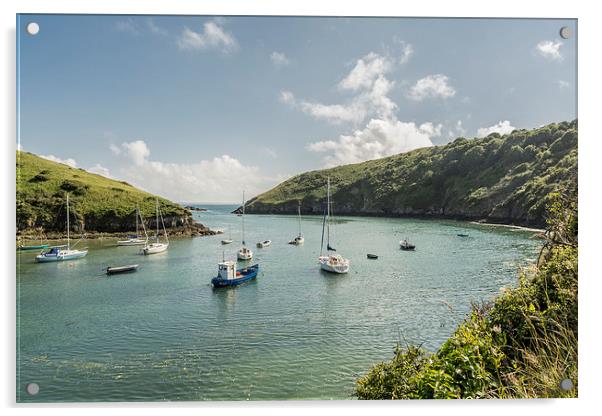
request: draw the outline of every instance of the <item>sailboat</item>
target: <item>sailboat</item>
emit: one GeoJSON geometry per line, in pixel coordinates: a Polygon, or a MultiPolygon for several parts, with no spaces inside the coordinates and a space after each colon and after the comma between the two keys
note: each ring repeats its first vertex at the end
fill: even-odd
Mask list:
{"type": "Polygon", "coordinates": [[[322,270],[333,273],[341,274],[348,273],[350,261],[339,254],[332,254],[329,252],[336,252],[335,248],[331,247],[330,242],[331,209],[330,194],[330,180],[328,176],[327,183],[327,205],[323,221],[322,238],[321,248],[319,260],[320,266],[322,270]],[[326,228],[327,243],[326,252],[327,255],[323,255],[324,232],[326,228]]]}
{"type": "Polygon", "coordinates": [[[242,213],[241,218],[242,216],[242,247],[238,250],[237,255],[237,259],[245,261],[253,259],[253,253],[250,249],[246,247],[245,238],[245,225],[244,221],[245,205],[245,195],[243,190],[243,196],[242,213]]]}
{"type": "Polygon", "coordinates": [[[67,244],[65,245],[49,247],[49,249],[40,253],[40,254],[36,256],[36,262],[52,262],[77,259],[86,256],[88,252],[87,248],[81,250],[71,249],[70,238],[70,229],[69,194],[66,195],[67,219],[67,244]]]}
{"type": "Polygon", "coordinates": [[[229,235],[227,239],[225,239],[221,240],[221,244],[224,245],[231,244],[233,241],[231,233],[231,229],[229,227],[229,235]]]}
{"type": "Polygon", "coordinates": [[[156,200],[156,223],[157,225],[155,241],[154,243],[149,243],[148,236],[144,247],[142,251],[144,255],[157,254],[166,251],[169,245],[169,242],[162,215],[160,214],[158,198],[156,200]],[[166,243],[161,243],[159,237],[159,217],[161,221],[166,240],[166,243]]]}
{"type": "MultiPolygon", "coordinates": [[[[117,241],[117,246],[131,246],[144,245],[146,244],[146,240],[139,238],[139,223],[138,218],[141,217],[138,205],[136,207],[136,215],[135,213],[136,221],[136,234],[131,236],[126,240],[117,241]]],[[[146,232],[143,221],[142,224],[144,230],[146,236],[146,232]]]]}
{"type": "Polygon", "coordinates": [[[289,244],[294,245],[300,245],[304,244],[304,237],[302,236],[301,229],[301,209],[300,211],[301,205],[301,201],[299,201],[298,208],[298,225],[299,231],[298,236],[293,239],[293,240],[289,241],[289,244]]]}

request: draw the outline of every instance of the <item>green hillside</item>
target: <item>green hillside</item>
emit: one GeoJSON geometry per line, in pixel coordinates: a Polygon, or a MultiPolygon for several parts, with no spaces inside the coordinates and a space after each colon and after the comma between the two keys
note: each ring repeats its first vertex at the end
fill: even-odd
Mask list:
{"type": "MultiPolygon", "coordinates": [[[[137,203],[148,227],[155,225],[155,195],[139,190],[125,182],[116,181],[81,169],[50,161],[27,152],[17,151],[16,163],[17,185],[16,206],[17,231],[36,230],[64,232],[66,228],[66,193],[70,195],[71,226],[73,231],[120,232],[131,230],[135,227],[135,210],[137,203]]],[[[192,227],[193,223],[190,212],[179,205],[159,197],[160,207],[167,227],[192,227]]]]}
{"type": "Polygon", "coordinates": [[[326,178],[331,177],[335,213],[348,215],[409,216],[432,216],[481,220],[524,225],[543,226],[545,199],[548,194],[577,181],[577,121],[546,125],[532,130],[516,130],[504,136],[494,133],[482,139],[459,138],[446,145],[419,149],[381,159],[300,174],[249,201],[247,207],[248,213],[295,213],[300,200],[302,204],[302,212],[308,214],[322,214],[325,204],[326,178]]]}

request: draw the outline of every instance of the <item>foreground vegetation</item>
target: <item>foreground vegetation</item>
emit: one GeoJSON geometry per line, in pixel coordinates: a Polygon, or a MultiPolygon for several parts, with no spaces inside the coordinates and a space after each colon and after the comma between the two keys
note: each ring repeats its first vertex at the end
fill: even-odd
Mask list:
{"type": "Polygon", "coordinates": [[[415,345],[396,346],[394,359],[378,364],[357,381],[356,394],[361,399],[494,398],[577,397],[577,390],[578,245],[577,241],[578,229],[576,191],[568,198],[556,193],[549,196],[546,238],[537,266],[522,273],[517,288],[505,291],[491,303],[473,306],[472,312],[437,352],[432,354],[415,345]],[[567,390],[560,388],[560,382],[569,378],[575,386],[567,390]]]}
{"type": "Polygon", "coordinates": [[[541,227],[545,226],[545,198],[549,193],[565,188],[577,171],[577,121],[552,124],[532,130],[516,130],[504,136],[494,133],[482,139],[459,138],[447,145],[424,148],[386,158],[301,174],[250,200],[247,206],[248,213],[296,213],[299,200],[302,204],[302,212],[309,214],[322,214],[324,206],[326,177],[330,177],[333,189],[334,208],[339,214],[397,216],[409,215],[460,218],[541,227]]]}
{"type": "MultiPolygon", "coordinates": [[[[135,226],[135,209],[138,204],[147,225],[154,226],[155,206],[156,196],[138,189],[127,183],[114,180],[73,167],[47,160],[27,152],[17,151],[16,164],[17,184],[16,203],[17,233],[35,232],[64,232],[66,228],[66,193],[70,194],[70,220],[73,231],[118,232],[132,230],[135,226]]],[[[185,227],[193,224],[190,212],[179,205],[159,197],[161,210],[166,220],[166,227],[185,227]]]]}

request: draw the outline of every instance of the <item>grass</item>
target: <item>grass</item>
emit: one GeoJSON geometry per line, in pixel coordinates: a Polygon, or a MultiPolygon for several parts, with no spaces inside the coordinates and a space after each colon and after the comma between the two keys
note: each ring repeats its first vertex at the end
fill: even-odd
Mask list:
{"type": "Polygon", "coordinates": [[[330,177],[336,212],[347,214],[363,214],[393,216],[409,214],[470,218],[541,227],[545,224],[545,195],[564,188],[577,173],[577,121],[551,124],[534,130],[516,130],[504,136],[495,133],[480,139],[459,138],[444,146],[434,146],[375,160],[300,174],[249,201],[247,207],[248,212],[278,212],[295,213],[300,200],[303,212],[317,214],[323,211],[326,188],[326,178],[330,177]]]}
{"type": "Polygon", "coordinates": [[[367,374],[357,380],[356,395],[361,399],[524,398],[578,397],[578,356],[577,352],[578,284],[577,201],[575,191],[568,196],[553,193],[547,200],[548,209],[546,239],[537,265],[521,274],[517,288],[507,290],[490,303],[474,306],[471,313],[448,340],[433,354],[413,345],[397,346],[392,360],[375,365],[367,374]],[[564,379],[572,380],[573,389],[565,390],[560,387],[564,379]]]}
{"type": "MultiPolygon", "coordinates": [[[[156,196],[138,189],[127,183],[111,179],[76,168],[44,159],[28,152],[17,151],[16,163],[17,175],[17,227],[19,231],[41,228],[45,230],[64,231],[66,219],[65,199],[68,192],[70,196],[71,219],[76,229],[84,227],[89,231],[119,231],[131,229],[135,222],[135,209],[138,204],[144,218],[152,218],[155,214],[155,202],[156,196]]],[[[188,211],[177,204],[159,197],[160,206],[164,217],[175,217],[186,218],[190,215],[188,211]]]]}

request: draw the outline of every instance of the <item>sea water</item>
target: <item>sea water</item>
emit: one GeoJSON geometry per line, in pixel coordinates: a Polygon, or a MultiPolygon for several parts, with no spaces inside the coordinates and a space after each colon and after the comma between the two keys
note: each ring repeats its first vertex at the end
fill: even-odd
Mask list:
{"type": "Polygon", "coordinates": [[[225,258],[234,260],[241,245],[242,218],[230,213],[236,206],[207,206],[207,212],[193,212],[196,220],[212,228],[226,230],[223,235],[172,239],[167,252],[149,256],[138,255],[139,247],[116,247],[114,239],[86,241],[90,251],[87,257],[75,261],[41,264],[34,263],[35,253],[17,253],[17,400],[25,402],[87,401],[353,399],[355,380],[378,362],[392,358],[395,344],[416,343],[434,352],[468,313],[472,303],[490,300],[504,287],[516,285],[519,268],[533,262],[542,243],[529,231],[452,221],[350,217],[339,218],[331,230],[331,245],[352,262],[347,275],[334,275],[320,271],[318,263],[322,234],[322,217],[303,217],[300,225],[306,244],[297,247],[286,243],[298,234],[297,216],[245,215],[246,242],[256,254],[251,264],[260,263],[260,274],[255,281],[233,289],[213,289],[209,282],[217,273],[217,263],[225,258]],[[139,263],[138,272],[107,277],[105,267],[139,263]],[[399,240],[407,238],[417,247],[415,252],[400,251],[399,240]],[[34,382],[40,386],[39,394],[30,397],[25,391],[26,384],[34,382]],[[269,238],[272,246],[261,249],[254,244],[269,238]],[[231,235],[234,243],[222,246],[219,241],[231,235]],[[377,260],[366,259],[367,252],[379,255],[377,260]]]}

